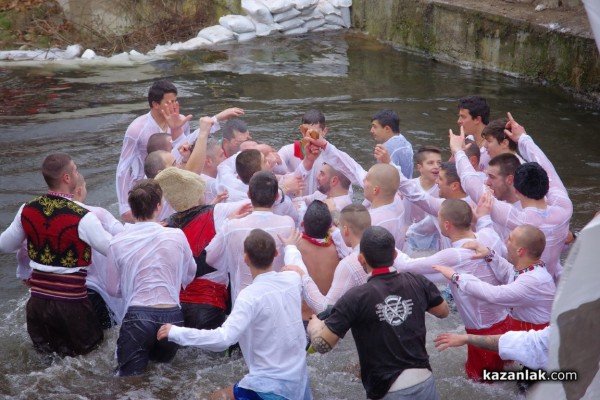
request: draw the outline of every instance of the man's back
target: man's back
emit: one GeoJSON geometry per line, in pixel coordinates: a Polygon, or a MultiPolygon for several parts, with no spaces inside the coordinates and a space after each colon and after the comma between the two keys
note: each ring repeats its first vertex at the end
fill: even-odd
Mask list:
{"type": "MultiPolygon", "coordinates": [[[[223,227],[207,247],[207,263],[217,269],[226,270],[231,274],[230,278],[232,286],[232,300],[234,301],[241,290],[252,283],[252,277],[249,269],[243,260],[243,244],[244,240],[254,228],[259,228],[267,232],[279,243],[278,234],[286,238],[295,226],[294,222],[289,216],[280,216],[267,211],[255,211],[243,218],[231,220],[225,223],[223,227]]],[[[283,266],[283,246],[279,244],[278,249],[279,255],[273,260],[273,269],[278,272],[283,266]]]]}
{"type": "Polygon", "coordinates": [[[363,382],[369,398],[379,398],[385,395],[396,378],[403,370],[411,368],[430,368],[425,345],[425,311],[443,302],[435,285],[420,275],[409,273],[396,274],[396,272],[371,277],[366,284],[351,289],[339,299],[325,322],[328,328],[339,337],[343,337],[347,330],[351,329],[358,350],[363,382]]]}
{"type": "Polygon", "coordinates": [[[196,270],[196,265],[185,236],[181,230],[172,228],[165,228],[154,222],[140,222],[126,226],[123,232],[115,236],[111,242],[107,270],[107,281],[109,294],[123,296],[126,310],[129,306],[152,306],[160,304],[166,304],[179,305],[179,289],[193,280],[196,270]]]}

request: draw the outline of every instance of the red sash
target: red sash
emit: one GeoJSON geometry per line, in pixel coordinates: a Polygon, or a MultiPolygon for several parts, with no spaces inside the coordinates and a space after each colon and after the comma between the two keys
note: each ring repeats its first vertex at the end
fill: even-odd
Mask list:
{"type": "MultiPolygon", "coordinates": [[[[493,371],[502,371],[504,367],[504,361],[502,360],[497,352],[482,349],[468,345],[467,348],[468,353],[465,365],[465,371],[468,377],[473,380],[482,381],[483,377],[482,369],[493,371]]],[[[465,329],[467,333],[478,335],[495,335],[502,334],[510,330],[510,316],[505,319],[487,328],[481,329],[465,329]]]]}
{"type": "Polygon", "coordinates": [[[224,310],[226,309],[226,301],[228,297],[228,294],[226,286],[201,278],[195,278],[184,290],[182,289],[180,293],[180,301],[184,303],[202,304],[206,304],[214,306],[224,310]]]}
{"type": "Polygon", "coordinates": [[[518,320],[513,318],[509,316],[510,321],[509,322],[510,329],[508,330],[515,331],[528,331],[532,329],[538,331],[536,330],[541,330],[549,326],[550,322],[540,324],[536,324],[529,322],[518,320]]]}

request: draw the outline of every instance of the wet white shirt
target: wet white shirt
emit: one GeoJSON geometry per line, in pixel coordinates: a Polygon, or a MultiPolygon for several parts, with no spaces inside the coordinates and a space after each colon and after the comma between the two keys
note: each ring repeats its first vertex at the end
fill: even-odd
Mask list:
{"type": "Polygon", "coordinates": [[[513,360],[517,361],[531,369],[542,369],[547,368],[549,347],[549,339],[552,327],[548,326],[542,330],[516,331],[510,331],[500,336],[499,343],[499,354],[502,359],[507,360],[513,360]]]}
{"type": "Polygon", "coordinates": [[[547,207],[543,209],[527,207],[520,210],[502,201],[494,200],[491,215],[494,222],[507,229],[511,230],[523,224],[529,224],[537,227],[546,235],[546,246],[541,258],[546,264],[546,268],[557,282],[562,270],[560,263],[560,256],[569,231],[569,225],[573,210],[573,206],[566,189],[555,170],[552,164],[541,150],[533,141],[529,135],[523,134],[518,143],[520,152],[525,160],[538,162],[548,174],[550,185],[546,198],[547,207]]]}
{"type": "Polygon", "coordinates": [[[231,313],[222,326],[212,330],[200,330],[173,326],[169,333],[169,340],[184,346],[196,346],[212,351],[222,351],[238,341],[249,372],[237,383],[240,387],[259,392],[273,393],[288,399],[307,399],[311,398],[306,361],[306,335],[301,316],[301,299],[302,285],[299,275],[294,272],[280,272],[270,271],[257,276],[251,284],[240,291],[231,313]]]}
{"type": "Polygon", "coordinates": [[[278,271],[284,266],[283,246],[277,235],[288,237],[295,226],[294,221],[288,216],[275,215],[272,211],[254,211],[249,215],[243,218],[226,221],[221,229],[206,248],[207,256],[205,261],[215,269],[229,272],[232,287],[231,295],[234,302],[241,290],[252,283],[252,277],[249,269],[244,260],[244,249],[243,244],[245,239],[253,229],[261,229],[269,233],[274,239],[279,253],[273,261],[273,270],[278,271]]]}
{"type": "Polygon", "coordinates": [[[334,305],[340,297],[350,289],[354,287],[367,283],[367,274],[358,261],[359,246],[354,247],[351,253],[340,261],[335,270],[331,286],[327,294],[323,295],[316,284],[307,272],[303,262],[301,254],[296,246],[289,246],[285,247],[285,265],[298,265],[305,270],[302,282],[304,291],[303,294],[304,299],[310,307],[316,314],[326,310],[328,305],[334,305]]]}
{"type": "MultiPolygon", "coordinates": [[[[121,215],[130,210],[127,200],[129,191],[137,181],[143,179],[144,175],[144,162],[147,155],[147,144],[150,136],[156,133],[163,132],[159,125],[149,113],[137,117],[128,127],[125,134],[118,164],[116,174],[116,188],[119,205],[119,212],[121,215]]],[[[183,128],[182,136],[189,134],[189,125],[187,122],[183,128]]],[[[170,133],[170,129],[167,129],[166,133],[170,133]]]]}
{"type": "Polygon", "coordinates": [[[512,317],[517,320],[537,324],[550,323],[551,311],[556,288],[553,278],[544,267],[537,267],[531,271],[527,271],[515,276],[513,265],[502,257],[495,256],[494,265],[489,266],[495,269],[502,284],[495,286],[483,281],[470,273],[459,273],[458,290],[467,294],[492,303],[509,307],[512,317]]]}
{"type": "Polygon", "coordinates": [[[196,264],[187,240],[183,232],[179,229],[163,227],[156,222],[139,222],[134,224],[126,224],[124,231],[114,237],[111,241],[108,255],[106,277],[108,293],[113,296],[123,298],[125,311],[131,306],[142,306],[146,307],[162,304],[179,305],[179,296],[180,288],[186,286],[194,279],[196,271],[196,264]]]}
{"type": "MultiPolygon", "coordinates": [[[[489,229],[475,233],[477,239],[463,239],[452,243],[453,247],[442,250],[431,256],[420,258],[411,258],[399,252],[394,264],[399,272],[411,272],[423,274],[429,279],[443,283],[448,282],[439,274],[433,274],[432,265],[438,265],[452,266],[458,273],[469,273],[492,285],[497,285],[501,284],[494,271],[485,261],[472,259],[474,252],[470,250],[462,248],[462,245],[469,241],[475,240],[493,249],[497,252],[499,240],[497,234],[489,229]]],[[[466,329],[480,329],[487,328],[505,319],[508,314],[507,307],[494,304],[486,300],[475,297],[458,290],[457,286],[451,283],[450,287],[458,310],[466,329]]]]}

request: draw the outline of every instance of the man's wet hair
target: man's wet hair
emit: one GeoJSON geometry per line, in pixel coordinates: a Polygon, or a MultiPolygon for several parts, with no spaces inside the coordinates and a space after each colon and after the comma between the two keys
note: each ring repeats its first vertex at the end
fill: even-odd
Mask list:
{"type": "Polygon", "coordinates": [[[158,204],[161,203],[163,194],[160,185],[151,179],[145,179],[140,181],[129,191],[128,198],[128,203],[131,209],[133,216],[138,220],[149,220],[152,216],[158,204]]]}
{"type": "Polygon", "coordinates": [[[253,229],[244,241],[244,251],[247,255],[251,263],[255,268],[263,270],[268,269],[272,264],[275,257],[276,249],[276,243],[272,236],[268,233],[261,229],[253,229]]]}
{"type": "Polygon", "coordinates": [[[245,184],[249,184],[252,177],[255,173],[262,170],[262,155],[260,151],[256,149],[247,149],[240,152],[237,156],[235,161],[236,171],[241,181],[245,184]]]}
{"type": "Polygon", "coordinates": [[[433,153],[441,156],[442,152],[441,151],[438,147],[429,145],[425,145],[420,147],[415,154],[415,160],[416,164],[422,165],[429,154],[433,153]]]}
{"type": "Polygon", "coordinates": [[[371,216],[366,207],[361,204],[349,204],[340,211],[340,230],[342,225],[347,225],[352,233],[357,236],[361,237],[365,230],[372,225],[371,222],[371,216]]]}
{"type": "Polygon", "coordinates": [[[67,153],[55,153],[47,156],[44,160],[42,166],[42,174],[47,185],[51,189],[56,189],[59,185],[64,174],[70,173],[70,166],[72,159],[67,153]]]}
{"type": "Polygon", "coordinates": [[[538,200],[543,199],[549,191],[549,180],[548,175],[541,165],[536,162],[529,162],[520,165],[516,170],[514,176],[514,186],[517,191],[526,197],[531,199],[538,200]]]}
{"type": "Polygon", "coordinates": [[[235,137],[235,131],[243,133],[248,131],[248,127],[246,123],[242,120],[237,118],[234,118],[227,121],[221,130],[223,139],[230,141],[235,137]]]}
{"type": "Polygon", "coordinates": [[[149,90],[148,94],[148,98],[149,106],[152,107],[152,102],[160,103],[164,97],[165,93],[172,93],[177,95],[177,89],[174,84],[169,81],[165,80],[159,80],[152,85],[149,90]]]}
{"type": "Polygon", "coordinates": [[[473,216],[473,211],[469,204],[460,199],[445,199],[442,204],[438,215],[444,220],[451,222],[456,228],[463,230],[470,229],[473,216]]]}
{"type": "Polygon", "coordinates": [[[445,171],[446,177],[446,182],[449,184],[456,182],[460,182],[460,178],[457,171],[456,164],[453,162],[442,162],[441,166],[441,170],[445,171]]]}
{"type": "Polygon", "coordinates": [[[371,122],[376,121],[383,127],[389,126],[391,130],[395,133],[400,133],[400,121],[399,117],[395,111],[391,110],[382,110],[372,115],[371,122]]]}
{"type": "Polygon", "coordinates": [[[332,223],[332,217],[327,205],[321,201],[315,199],[307,208],[303,220],[304,232],[309,236],[316,239],[324,239],[329,231],[332,223]]]}
{"type": "Polygon", "coordinates": [[[516,152],[518,148],[518,145],[504,133],[505,127],[508,120],[505,118],[501,118],[492,121],[484,128],[481,134],[482,138],[492,137],[496,140],[498,144],[502,143],[504,140],[508,140],[508,145],[510,150],[516,152]]]}
{"type": "Polygon", "coordinates": [[[325,129],[326,125],[325,115],[320,111],[315,109],[310,110],[306,111],[302,118],[302,124],[319,125],[321,129],[325,129]]]}
{"type": "Polygon", "coordinates": [[[389,231],[382,227],[378,226],[371,226],[364,231],[360,243],[360,251],[371,268],[375,268],[388,267],[393,265],[395,256],[395,238],[389,231]]]}
{"type": "Polygon", "coordinates": [[[494,157],[489,161],[488,166],[498,166],[500,174],[504,177],[515,174],[516,169],[521,165],[519,158],[515,155],[511,153],[503,153],[494,157]]]}
{"type": "Polygon", "coordinates": [[[469,158],[474,156],[474,158],[475,156],[478,164],[480,160],[481,153],[480,149],[474,141],[470,139],[466,139],[465,141],[465,145],[470,145],[465,148],[465,153],[469,158]]]}
{"type": "Polygon", "coordinates": [[[474,119],[480,116],[483,124],[487,125],[489,122],[490,108],[485,98],[478,96],[474,95],[472,96],[467,96],[459,99],[458,109],[465,109],[469,111],[470,116],[474,119]]]}
{"type": "Polygon", "coordinates": [[[261,171],[254,174],[250,180],[249,185],[249,197],[253,206],[256,207],[263,207],[268,208],[272,207],[277,197],[278,191],[278,183],[274,174],[269,171],[261,171]]]}

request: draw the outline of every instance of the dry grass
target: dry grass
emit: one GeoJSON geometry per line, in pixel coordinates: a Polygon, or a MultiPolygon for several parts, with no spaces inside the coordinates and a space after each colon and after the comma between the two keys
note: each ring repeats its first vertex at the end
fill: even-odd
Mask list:
{"type": "Polygon", "coordinates": [[[196,36],[199,30],[214,23],[214,6],[212,0],[195,0],[192,8],[183,0],[146,0],[142,2],[134,0],[123,0],[119,2],[119,12],[129,16],[133,26],[128,32],[119,34],[109,31],[96,23],[78,24],[66,20],[62,9],[55,0],[0,0],[0,49],[65,47],[79,42],[84,48],[94,49],[98,54],[109,55],[133,49],[143,52],[153,49],[156,45],[171,42],[183,41],[196,36]]]}

